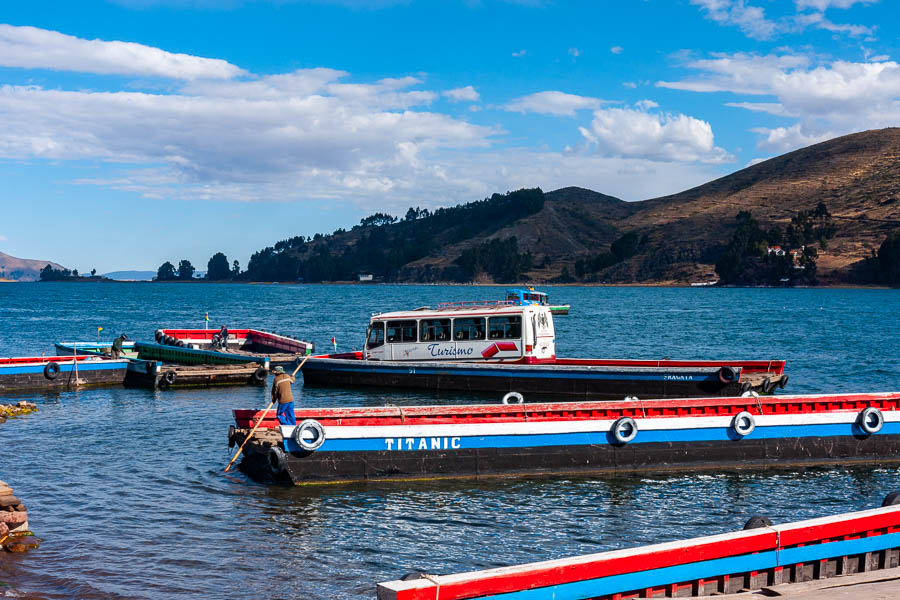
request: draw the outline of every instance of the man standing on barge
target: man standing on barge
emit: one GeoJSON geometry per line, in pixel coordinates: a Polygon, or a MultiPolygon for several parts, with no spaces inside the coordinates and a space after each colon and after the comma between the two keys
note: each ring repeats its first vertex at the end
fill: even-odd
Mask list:
{"type": "Polygon", "coordinates": [[[296,420],[294,410],[294,406],[291,385],[295,380],[293,377],[285,373],[283,367],[278,366],[274,368],[275,377],[272,388],[272,401],[278,401],[277,417],[280,424],[285,425],[296,425],[296,420]]]}

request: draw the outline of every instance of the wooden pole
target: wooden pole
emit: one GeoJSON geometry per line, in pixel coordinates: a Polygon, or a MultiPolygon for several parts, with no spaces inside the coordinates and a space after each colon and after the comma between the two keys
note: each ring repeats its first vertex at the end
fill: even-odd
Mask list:
{"type": "MultiPolygon", "coordinates": [[[[233,457],[224,470],[226,472],[228,472],[232,465],[242,452],[243,448],[252,437],[256,430],[262,423],[267,413],[276,402],[274,399],[266,408],[263,412],[258,421],[247,436],[233,457]]],[[[309,353],[299,364],[290,377],[294,377],[309,357],[309,353]]]]}

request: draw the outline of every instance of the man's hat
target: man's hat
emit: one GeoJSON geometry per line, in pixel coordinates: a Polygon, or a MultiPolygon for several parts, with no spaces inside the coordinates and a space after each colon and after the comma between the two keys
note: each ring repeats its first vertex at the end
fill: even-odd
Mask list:
{"type": "Polygon", "coordinates": [[[284,373],[284,370],[282,366],[277,366],[274,368],[274,372],[277,373],[284,373]]]}

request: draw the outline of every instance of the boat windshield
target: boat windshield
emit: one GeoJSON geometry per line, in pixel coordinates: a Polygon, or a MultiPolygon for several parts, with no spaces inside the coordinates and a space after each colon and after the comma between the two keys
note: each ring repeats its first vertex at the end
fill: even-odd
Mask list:
{"type": "Polygon", "coordinates": [[[367,348],[375,348],[384,344],[385,334],[385,327],[383,322],[376,322],[371,325],[367,341],[367,348]]]}

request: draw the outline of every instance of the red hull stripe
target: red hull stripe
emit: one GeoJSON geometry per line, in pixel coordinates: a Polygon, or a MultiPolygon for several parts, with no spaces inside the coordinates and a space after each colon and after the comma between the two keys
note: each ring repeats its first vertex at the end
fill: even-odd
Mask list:
{"type": "MultiPolygon", "coordinates": [[[[772,553],[778,566],[793,564],[789,560],[821,559],[842,556],[848,552],[848,546],[859,542],[874,549],[893,546],[897,543],[896,534],[900,529],[900,505],[766,528],[630,549],[453,575],[432,576],[428,579],[387,582],[378,586],[378,599],[399,600],[433,600],[439,594],[440,600],[461,600],[551,587],[686,565],[696,565],[696,572],[708,572],[716,560],[743,557],[749,564],[764,553],[772,553]],[[785,540],[793,540],[804,545],[798,549],[785,540]]],[[[705,578],[721,576],[729,572],[706,573],[705,578]]],[[[636,591],[633,587],[620,589],[619,593],[636,591]]],[[[720,561],[723,568],[735,561],[720,561]]],[[[622,577],[622,581],[634,582],[634,578],[622,577]]],[[[679,579],[671,585],[691,582],[679,579]]]]}
{"type": "MultiPolygon", "coordinates": [[[[318,420],[323,426],[362,426],[495,423],[616,419],[622,416],[629,416],[635,419],[650,418],[727,416],[746,411],[756,414],[775,415],[794,414],[817,414],[833,412],[858,412],[870,406],[886,411],[900,409],[900,391],[890,393],[784,396],[750,398],[669,399],[663,400],[580,402],[440,406],[326,408],[300,408],[295,411],[298,421],[309,418],[318,420]]],[[[259,410],[234,409],[234,417],[238,427],[252,427],[263,413],[259,410]]],[[[260,427],[273,428],[279,426],[273,411],[268,411],[260,427]]]]}

